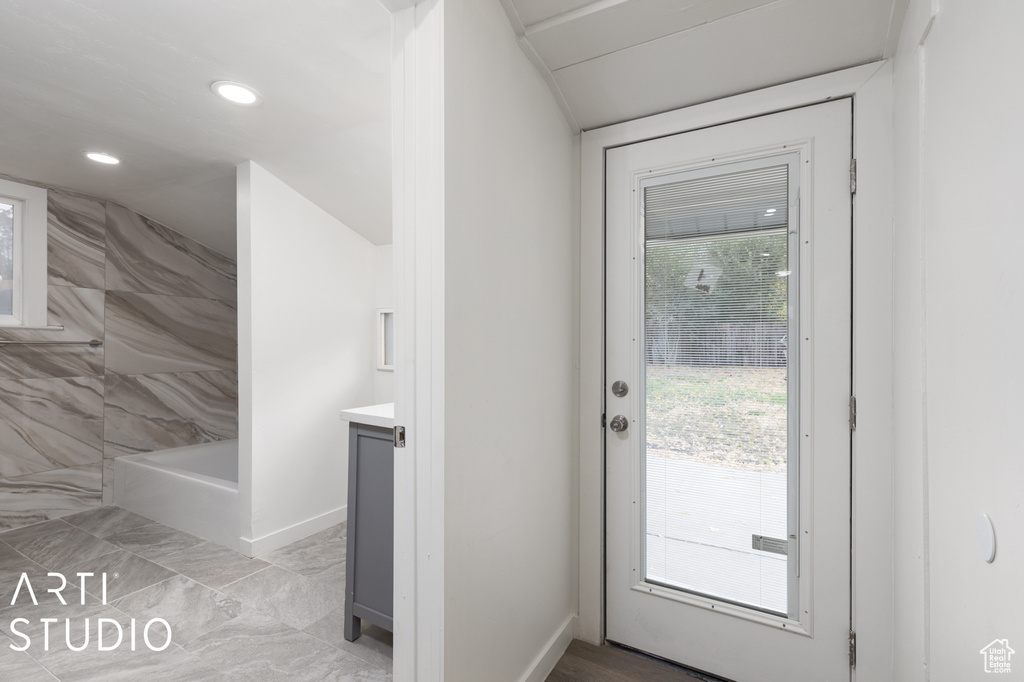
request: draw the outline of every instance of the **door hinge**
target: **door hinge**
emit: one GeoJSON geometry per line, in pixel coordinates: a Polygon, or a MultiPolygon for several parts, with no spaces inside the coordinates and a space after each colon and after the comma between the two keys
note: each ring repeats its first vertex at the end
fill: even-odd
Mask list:
{"type": "Polygon", "coordinates": [[[850,170],[850,190],[851,194],[855,194],[857,186],[857,159],[851,159],[850,170]]]}
{"type": "Polygon", "coordinates": [[[851,396],[849,402],[849,422],[850,430],[855,431],[857,427],[857,400],[855,396],[851,396]]]}
{"type": "Polygon", "coordinates": [[[849,663],[851,668],[856,668],[856,634],[854,631],[850,631],[849,636],[849,663]]]}
{"type": "Polygon", "coordinates": [[[393,444],[395,448],[406,448],[406,438],[405,427],[396,425],[393,429],[393,444]]]}
{"type": "Polygon", "coordinates": [[[606,413],[603,413],[601,417],[601,427],[604,428],[607,426],[606,413]]]}

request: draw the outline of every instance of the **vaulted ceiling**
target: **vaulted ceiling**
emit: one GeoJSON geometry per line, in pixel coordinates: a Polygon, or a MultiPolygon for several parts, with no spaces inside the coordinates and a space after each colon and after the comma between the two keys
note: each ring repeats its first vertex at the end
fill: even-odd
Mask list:
{"type": "Polygon", "coordinates": [[[579,129],[590,129],[877,60],[893,54],[907,0],[501,0],[523,47],[545,75],[571,122],[579,129]]]}
{"type": "Polygon", "coordinates": [[[120,2],[108,0],[6,0],[0,4],[0,155],[0,173],[115,200],[230,255],[235,249],[235,165],[251,158],[374,243],[390,243],[390,15],[374,0],[196,0],[120,2]],[[239,107],[217,98],[209,87],[216,80],[242,81],[258,90],[265,100],[257,107],[239,107]],[[104,150],[123,159],[119,166],[102,167],[83,158],[82,151],[104,150]]]}
{"type": "MultiPolygon", "coordinates": [[[[390,243],[390,16],[378,0],[180,0],[173,2],[116,2],[112,0],[7,0],[0,4],[0,155],[0,173],[116,200],[225,253],[235,253],[235,164],[251,158],[374,243],[390,243]],[[216,80],[237,80],[255,87],[265,98],[260,106],[241,108],[218,99],[208,88],[216,80]],[[119,167],[99,167],[81,153],[96,148],[122,157],[119,167]]],[[[524,49],[545,76],[572,125],[589,129],[879,59],[893,52],[906,0],[501,0],[524,49]]]]}

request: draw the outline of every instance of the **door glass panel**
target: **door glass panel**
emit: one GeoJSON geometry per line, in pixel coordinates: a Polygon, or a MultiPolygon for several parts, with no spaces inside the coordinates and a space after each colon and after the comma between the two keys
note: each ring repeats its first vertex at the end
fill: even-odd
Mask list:
{"type": "Polygon", "coordinates": [[[788,387],[795,386],[789,365],[789,300],[795,277],[788,250],[789,164],[778,165],[667,182],[644,188],[645,250],[645,373],[646,385],[644,501],[645,533],[644,561],[647,581],[783,615],[791,612],[791,535],[797,536],[790,522],[790,418],[794,397],[788,387]]]}

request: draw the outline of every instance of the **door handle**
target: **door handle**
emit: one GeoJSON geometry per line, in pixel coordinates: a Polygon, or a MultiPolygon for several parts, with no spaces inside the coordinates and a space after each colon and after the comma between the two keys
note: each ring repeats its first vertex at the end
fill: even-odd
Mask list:
{"type": "Polygon", "coordinates": [[[612,431],[617,433],[626,431],[628,427],[628,419],[622,415],[617,415],[612,418],[609,424],[612,431]]]}

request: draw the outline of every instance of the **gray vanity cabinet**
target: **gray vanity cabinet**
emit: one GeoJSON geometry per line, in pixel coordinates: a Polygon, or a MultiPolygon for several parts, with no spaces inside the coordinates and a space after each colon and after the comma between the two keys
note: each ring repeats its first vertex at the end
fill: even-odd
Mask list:
{"type": "Polygon", "coordinates": [[[361,620],[365,620],[393,632],[393,603],[394,453],[392,429],[352,422],[350,426],[347,525],[347,570],[344,635],[346,640],[353,641],[361,635],[361,620]]]}

